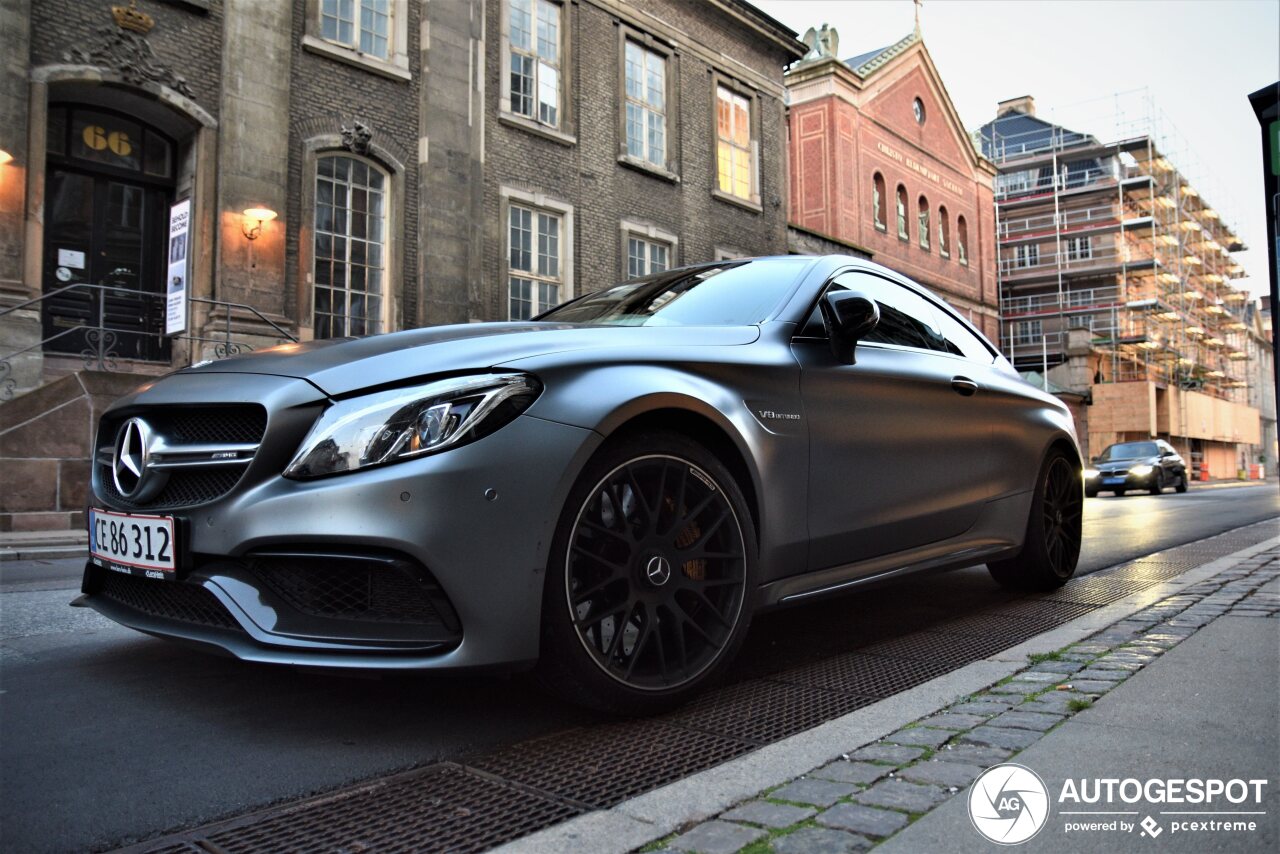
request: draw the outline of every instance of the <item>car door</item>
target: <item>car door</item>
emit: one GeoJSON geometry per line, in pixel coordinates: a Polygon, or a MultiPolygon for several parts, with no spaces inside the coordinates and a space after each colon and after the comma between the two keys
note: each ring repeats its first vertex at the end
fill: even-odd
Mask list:
{"type": "Polygon", "coordinates": [[[833,356],[822,326],[811,318],[792,344],[801,368],[801,391],[810,432],[810,477],[809,482],[810,570],[836,566],[901,551],[957,536],[973,525],[988,494],[992,428],[984,412],[983,385],[975,375],[981,366],[957,353],[949,352],[934,307],[923,296],[898,283],[868,272],[856,271],[840,274],[829,287],[854,289],[876,300],[882,313],[880,323],[855,349],[856,364],[841,364],[833,356]]]}

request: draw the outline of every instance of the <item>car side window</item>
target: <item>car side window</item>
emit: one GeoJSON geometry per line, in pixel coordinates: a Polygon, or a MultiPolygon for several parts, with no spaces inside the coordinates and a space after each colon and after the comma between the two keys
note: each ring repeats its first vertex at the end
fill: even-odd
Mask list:
{"type": "Polygon", "coordinates": [[[948,352],[988,365],[994,361],[994,356],[990,348],[971,330],[943,309],[934,309],[945,340],[944,346],[948,352]]]}
{"type": "Polygon", "coordinates": [[[949,352],[943,335],[938,325],[937,315],[928,301],[904,287],[880,277],[858,272],[839,275],[834,284],[862,292],[876,300],[880,308],[880,322],[863,340],[867,342],[891,344],[919,349],[949,352]]]}

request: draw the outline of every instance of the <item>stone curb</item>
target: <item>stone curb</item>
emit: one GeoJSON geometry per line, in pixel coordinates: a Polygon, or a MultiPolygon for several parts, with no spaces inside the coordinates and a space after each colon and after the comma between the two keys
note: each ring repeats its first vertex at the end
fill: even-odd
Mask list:
{"type": "MultiPolygon", "coordinates": [[[[502,854],[557,854],[566,850],[627,853],[671,837],[672,845],[686,844],[672,834],[695,826],[833,762],[863,759],[857,751],[941,711],[967,715],[975,705],[994,715],[996,704],[1003,704],[1001,711],[1028,701],[1027,711],[1067,718],[1070,699],[1087,699],[1085,692],[1050,690],[1071,678],[1026,683],[1051,699],[983,693],[986,689],[1031,669],[1027,665],[1028,656],[1045,656],[1109,630],[1127,618],[1217,576],[1226,575],[1252,557],[1280,545],[1280,536],[1189,570],[1173,578],[1101,608],[985,660],[977,661],[923,684],[723,764],[616,805],[611,809],[592,812],[494,849],[502,854]],[[974,703],[969,698],[977,693],[985,698],[974,703]]],[[[961,751],[955,758],[972,757],[972,765],[986,768],[1038,739],[1044,732],[1011,725],[1008,718],[1003,725],[979,724],[980,734],[955,729],[949,740],[958,744],[935,752],[961,751]]],[[[895,776],[865,788],[858,784],[853,796],[837,803],[880,810],[896,801],[924,808],[907,811],[908,818],[918,817],[960,789],[898,779],[895,772],[911,763],[905,761],[890,768],[895,776]]],[[[737,851],[731,831],[722,826],[759,830],[755,826],[721,820],[695,838],[699,847],[673,850],[737,851]]],[[[1125,639],[1101,642],[1097,650],[1076,654],[1090,663],[1146,632],[1125,639]]],[[[862,834],[848,833],[846,850],[861,850],[872,843],[862,834]]],[[[823,823],[821,815],[799,826],[852,829],[851,820],[840,824],[823,823]]],[[[1174,626],[1172,646],[1200,627],[1174,626]]],[[[826,835],[814,842],[840,851],[840,841],[826,835]]],[[[954,781],[956,772],[915,772],[954,781]]],[[[1119,668],[1113,687],[1133,672],[1119,668]]],[[[1190,598],[1173,612],[1174,617],[1191,607],[1190,598]]],[[[770,834],[794,832],[795,825],[770,834]]]]}

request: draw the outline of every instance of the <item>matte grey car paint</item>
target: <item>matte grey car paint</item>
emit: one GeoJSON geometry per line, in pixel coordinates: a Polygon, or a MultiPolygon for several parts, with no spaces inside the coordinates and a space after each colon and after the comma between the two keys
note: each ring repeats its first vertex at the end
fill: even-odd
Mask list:
{"type": "MultiPolygon", "coordinates": [[[[877,344],[859,344],[854,365],[838,364],[825,342],[796,337],[830,278],[845,270],[866,271],[925,293],[892,272],[869,262],[831,256],[811,261],[773,315],[749,327],[599,327],[530,322],[439,327],[355,340],[292,345],[196,367],[155,381],[113,405],[107,416],[138,413],[158,404],[263,402],[270,416],[263,448],[232,493],[207,505],[170,512],[184,520],[185,550],[212,558],[191,576],[224,603],[248,633],[240,635],[142,618],[91,594],[84,601],[116,620],[152,633],[213,645],[245,659],[333,666],[450,668],[524,664],[537,658],[541,604],[551,544],[568,492],[593,453],[606,439],[637,417],[694,418],[723,435],[740,459],[759,534],[760,574],[755,606],[765,607],[913,571],[976,564],[1020,548],[1040,464],[1055,442],[1078,457],[1072,419],[1062,403],[1022,382],[1001,356],[984,365],[974,360],[877,344]],[[306,481],[286,480],[279,474],[327,401],[458,372],[523,370],[537,376],[545,390],[527,411],[491,435],[445,452],[377,468],[306,481]],[[452,650],[393,636],[324,637],[317,631],[293,631],[236,568],[235,558],[269,547],[393,550],[418,560],[434,574],[459,613],[463,641],[452,650]],[[951,382],[959,376],[978,384],[976,393],[962,394],[951,382]]],[[[96,504],[109,506],[95,482],[96,504]]]]}

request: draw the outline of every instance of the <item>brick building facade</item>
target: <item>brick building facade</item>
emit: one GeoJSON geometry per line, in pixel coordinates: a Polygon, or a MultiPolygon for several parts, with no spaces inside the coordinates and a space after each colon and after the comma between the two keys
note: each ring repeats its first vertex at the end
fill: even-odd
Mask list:
{"type": "MultiPolygon", "coordinates": [[[[433,324],[526,317],[569,297],[642,272],[722,257],[786,252],[786,180],[783,68],[805,52],[794,33],[742,0],[284,0],[3,0],[0,4],[0,151],[0,252],[0,466],[43,457],[28,479],[40,482],[86,466],[90,428],[103,404],[145,375],[159,374],[192,361],[289,339],[365,334],[433,324]],[[192,301],[185,333],[165,335],[170,205],[190,202],[184,285],[192,301]],[[77,437],[57,449],[36,447],[49,434],[77,437]]],[[[0,527],[74,524],[83,494],[55,493],[0,506],[0,527]]]]}
{"type": "Polygon", "coordinates": [[[795,226],[869,249],[877,260],[943,295],[993,341],[999,341],[998,293],[993,225],[993,164],[974,149],[918,31],[893,45],[844,60],[837,59],[830,35],[785,75],[789,93],[790,219],[795,226]]]}

